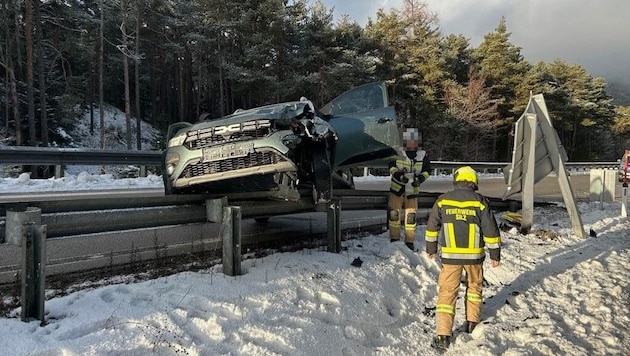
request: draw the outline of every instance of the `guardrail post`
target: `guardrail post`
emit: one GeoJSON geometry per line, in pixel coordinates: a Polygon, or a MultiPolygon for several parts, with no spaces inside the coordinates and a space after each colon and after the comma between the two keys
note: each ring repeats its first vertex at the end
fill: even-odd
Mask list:
{"type": "Polygon", "coordinates": [[[225,205],[226,207],[228,202],[226,197],[215,199],[210,199],[206,200],[206,216],[208,221],[215,223],[222,222],[223,218],[223,212],[225,205]]]}
{"type": "Polygon", "coordinates": [[[340,215],[341,208],[340,205],[340,198],[333,198],[328,206],[327,213],[327,232],[328,248],[328,252],[332,252],[337,253],[341,252],[341,238],[340,215]]]}
{"type": "Polygon", "coordinates": [[[55,165],[55,171],[54,175],[56,179],[62,178],[63,176],[63,166],[61,165],[55,165]]]}
{"type": "Polygon", "coordinates": [[[603,202],[610,203],[614,202],[615,197],[616,179],[616,172],[608,169],[591,169],[589,177],[590,186],[589,197],[591,202],[599,201],[600,205],[600,209],[603,209],[603,202]]]}
{"type": "Polygon", "coordinates": [[[224,274],[231,276],[242,275],[241,264],[241,228],[242,212],[240,207],[232,206],[226,206],[223,210],[222,230],[223,246],[222,261],[224,274]]]}
{"type": "Polygon", "coordinates": [[[33,223],[25,223],[22,228],[22,264],[23,262],[21,277],[22,281],[21,292],[21,320],[27,322],[34,320],[40,320],[42,326],[45,321],[45,279],[46,239],[46,225],[37,225],[33,223]]]}
{"type": "Polygon", "coordinates": [[[32,223],[36,225],[41,225],[41,209],[34,207],[28,207],[24,210],[17,210],[13,209],[7,210],[6,215],[5,235],[6,241],[9,244],[17,246],[21,246],[23,237],[23,224],[32,223]]]}

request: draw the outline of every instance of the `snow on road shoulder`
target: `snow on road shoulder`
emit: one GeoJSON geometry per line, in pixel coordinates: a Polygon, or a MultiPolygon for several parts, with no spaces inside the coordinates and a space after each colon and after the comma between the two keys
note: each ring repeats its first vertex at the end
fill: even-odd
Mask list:
{"type": "Polygon", "coordinates": [[[619,217],[619,204],[607,204],[602,211],[597,203],[580,203],[580,209],[587,232],[591,229],[597,233],[597,238],[580,239],[571,234],[571,225],[563,208],[551,208],[537,209],[533,220],[545,222],[535,224],[533,233],[525,236],[513,233],[504,235],[503,274],[486,269],[488,280],[494,280],[494,285],[489,289],[497,292],[491,297],[485,292],[485,319],[482,331],[486,339],[480,349],[492,354],[539,354],[548,355],[569,354],[573,355],[612,354],[624,354],[629,346],[630,319],[627,306],[630,295],[630,240],[628,219],[619,217]]]}
{"type": "Polygon", "coordinates": [[[122,189],[129,188],[163,188],[163,181],[161,176],[154,175],[150,175],[140,178],[116,178],[111,174],[91,174],[85,171],[82,171],[75,175],[67,174],[62,178],[30,179],[30,173],[22,173],[16,178],[0,178],[0,193],[36,192],[86,190],[122,189]]]}

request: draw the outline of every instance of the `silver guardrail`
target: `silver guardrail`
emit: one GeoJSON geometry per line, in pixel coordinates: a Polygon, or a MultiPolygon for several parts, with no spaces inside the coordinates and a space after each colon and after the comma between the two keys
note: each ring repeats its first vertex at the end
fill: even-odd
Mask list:
{"type": "MultiPolygon", "coordinates": [[[[162,151],[112,150],[83,149],[71,148],[53,148],[22,146],[8,146],[0,148],[0,164],[49,165],[57,165],[56,176],[63,173],[61,166],[68,165],[137,165],[142,167],[149,166],[161,166],[162,158],[162,151]]],[[[472,162],[450,161],[431,161],[433,170],[453,170],[464,165],[468,165],[481,172],[491,171],[500,172],[510,163],[506,162],[472,162]]],[[[566,162],[565,166],[571,170],[587,170],[593,168],[619,168],[619,162],[566,162]]]]}

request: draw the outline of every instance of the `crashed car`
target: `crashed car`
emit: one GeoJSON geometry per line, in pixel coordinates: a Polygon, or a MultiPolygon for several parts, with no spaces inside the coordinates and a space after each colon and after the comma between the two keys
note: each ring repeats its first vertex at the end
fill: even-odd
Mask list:
{"type": "Polygon", "coordinates": [[[355,166],[374,167],[387,167],[387,162],[399,154],[401,149],[400,132],[394,108],[390,102],[386,84],[382,81],[354,88],[333,100],[318,111],[306,97],[297,101],[274,104],[236,112],[224,117],[204,120],[195,124],[182,122],[171,125],[168,131],[168,145],[163,154],[163,175],[166,194],[187,193],[222,193],[271,191],[274,198],[289,200],[300,199],[299,189],[306,188],[311,189],[315,203],[327,202],[331,197],[333,188],[354,188],[350,168],[355,166]]]}

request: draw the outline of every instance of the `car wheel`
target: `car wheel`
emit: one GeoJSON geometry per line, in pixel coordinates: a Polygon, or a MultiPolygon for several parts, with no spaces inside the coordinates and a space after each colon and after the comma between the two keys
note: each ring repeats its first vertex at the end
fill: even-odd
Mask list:
{"type": "Polygon", "coordinates": [[[173,188],[167,173],[166,172],[166,168],[164,164],[162,166],[162,175],[164,187],[164,191],[165,195],[170,195],[174,194],[173,188]]]}
{"type": "Polygon", "coordinates": [[[352,173],[350,169],[340,170],[332,173],[333,188],[340,189],[355,189],[355,186],[352,173]]]}

